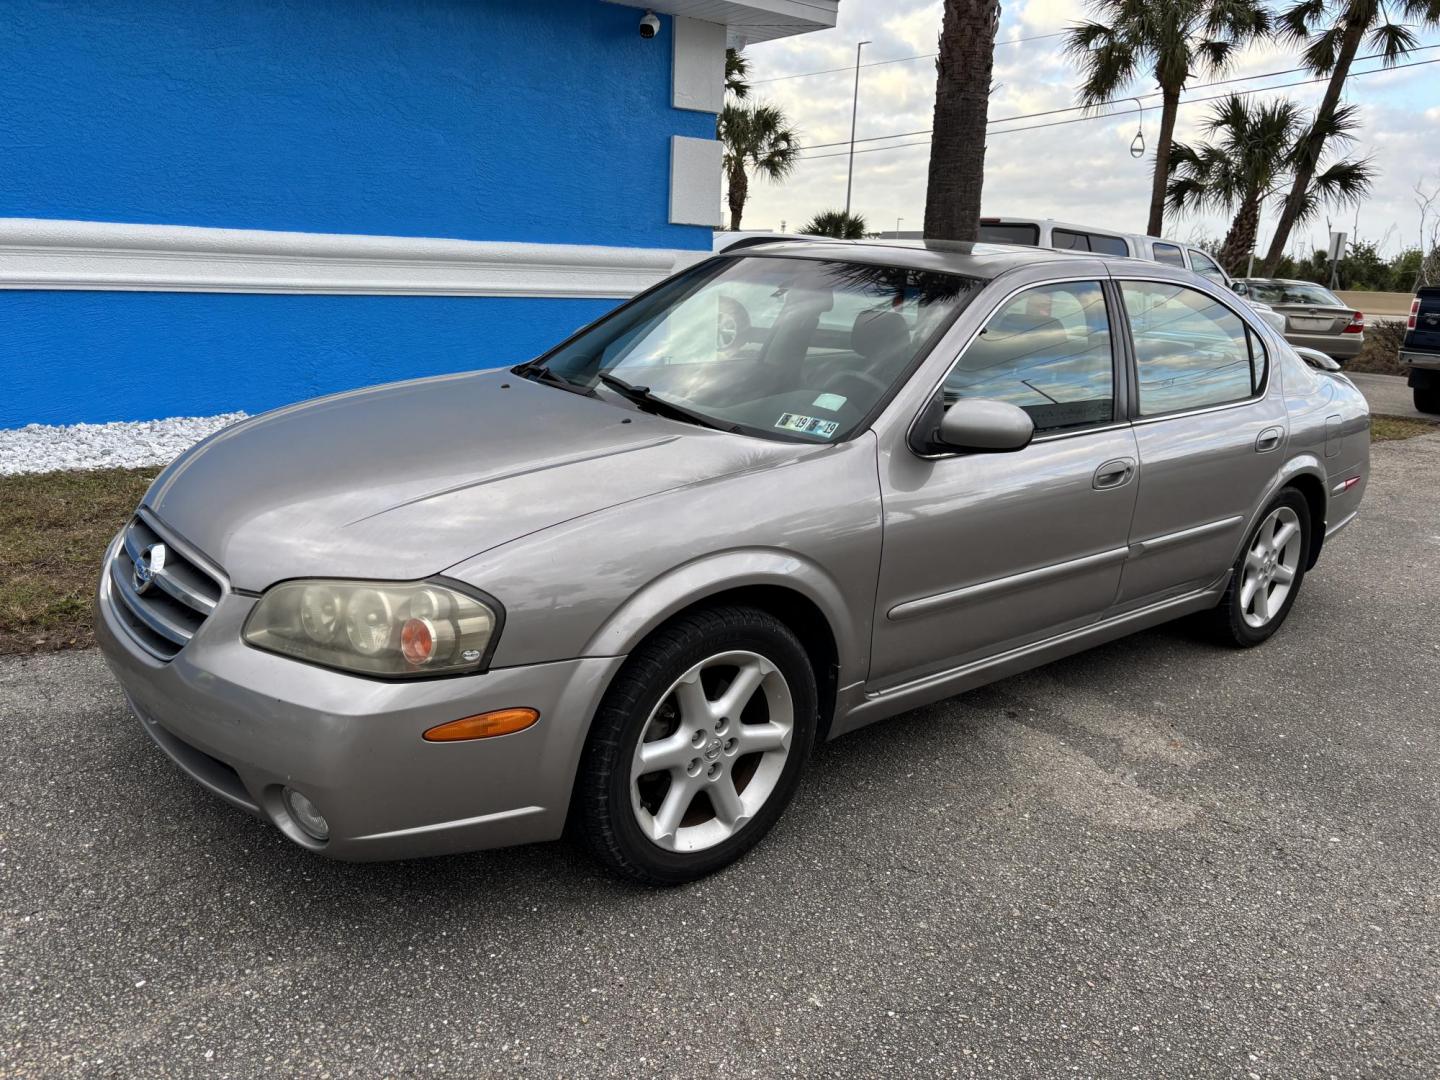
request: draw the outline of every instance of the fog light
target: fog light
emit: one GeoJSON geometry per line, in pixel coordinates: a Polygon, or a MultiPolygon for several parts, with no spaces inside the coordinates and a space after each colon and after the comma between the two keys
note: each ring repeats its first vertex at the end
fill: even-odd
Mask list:
{"type": "Polygon", "coordinates": [[[327,839],[329,834],[328,822],[315,805],[305,796],[296,790],[286,787],[283,791],[283,800],[290,815],[303,831],[316,840],[323,841],[327,839]]]}

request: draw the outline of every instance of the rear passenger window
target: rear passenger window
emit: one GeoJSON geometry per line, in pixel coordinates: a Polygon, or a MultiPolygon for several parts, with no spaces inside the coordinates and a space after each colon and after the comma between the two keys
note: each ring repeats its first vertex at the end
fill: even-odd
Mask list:
{"type": "Polygon", "coordinates": [[[1216,263],[1202,252],[1190,248],[1191,269],[1196,273],[1228,288],[1228,282],[1225,274],[1216,263]]]}
{"type": "Polygon", "coordinates": [[[1153,244],[1153,261],[1175,266],[1184,267],[1185,263],[1180,247],[1169,244],[1157,242],[1153,244]]]}
{"type": "Polygon", "coordinates": [[[1113,368],[1110,326],[1102,287],[1097,282],[1073,282],[1033,288],[1010,299],[994,314],[959,359],[943,384],[946,407],[962,398],[983,398],[1013,403],[1032,416],[1037,433],[1055,432],[1113,420],[1113,368]]]}
{"type": "Polygon", "coordinates": [[[1258,391],[1265,378],[1265,354],[1260,344],[1234,312],[1198,290],[1174,283],[1129,281],[1120,285],[1135,348],[1140,414],[1147,416],[1241,401],[1258,391]]]}
{"type": "Polygon", "coordinates": [[[1035,246],[1039,244],[1039,226],[1032,223],[1011,223],[981,220],[977,239],[982,242],[995,243],[1020,244],[1035,246]]]}
{"type": "Polygon", "coordinates": [[[1089,238],[1091,251],[1110,255],[1129,256],[1128,244],[1122,238],[1090,233],[1089,238]]]}
{"type": "Polygon", "coordinates": [[[1052,247],[1067,250],[1090,250],[1090,247],[1087,234],[1080,233],[1055,227],[1052,231],[1052,247]]]}

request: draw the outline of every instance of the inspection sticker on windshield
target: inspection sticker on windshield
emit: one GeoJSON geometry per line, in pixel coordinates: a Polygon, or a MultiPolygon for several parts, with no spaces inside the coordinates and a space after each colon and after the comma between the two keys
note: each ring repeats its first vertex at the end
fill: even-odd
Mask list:
{"type": "Polygon", "coordinates": [[[831,393],[821,393],[812,403],[813,407],[821,408],[831,411],[837,411],[844,405],[847,399],[842,395],[831,393]]]}
{"type": "Polygon", "coordinates": [[[786,412],[782,414],[774,427],[817,436],[823,438],[831,438],[838,429],[838,422],[786,412]]]}

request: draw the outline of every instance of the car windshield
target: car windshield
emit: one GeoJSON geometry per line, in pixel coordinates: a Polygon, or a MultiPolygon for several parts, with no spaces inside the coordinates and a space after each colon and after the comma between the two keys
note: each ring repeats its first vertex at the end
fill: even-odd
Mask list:
{"type": "Polygon", "coordinates": [[[1295,304],[1300,305],[1340,307],[1346,306],[1331,291],[1317,284],[1292,282],[1257,281],[1247,281],[1248,294],[1252,298],[1271,305],[1295,304]]]}
{"type": "Polygon", "coordinates": [[[829,443],[848,437],[909,371],[930,342],[980,290],[982,279],[893,266],[782,256],[742,256],[709,260],[579,334],[520,372],[568,389],[623,401],[686,421],[777,439],[829,443]]]}

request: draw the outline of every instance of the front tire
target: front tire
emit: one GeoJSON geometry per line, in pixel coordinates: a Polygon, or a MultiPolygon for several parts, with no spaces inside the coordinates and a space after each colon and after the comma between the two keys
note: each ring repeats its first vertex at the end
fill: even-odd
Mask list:
{"type": "Polygon", "coordinates": [[[646,884],[671,885],[698,879],[739,858],[769,831],[794,794],[815,735],[818,711],[815,677],[802,644],[785,624],[762,610],[727,605],[685,614],[660,629],[631,654],[605,695],[592,726],[577,776],[572,815],[576,834],[601,864],[616,874],[646,884]]]}
{"type": "Polygon", "coordinates": [[[1295,488],[1286,488],[1268,505],[1243,546],[1222,601],[1212,614],[1214,628],[1221,640],[1239,647],[1253,647],[1270,638],[1283,624],[1298,595],[1305,574],[1312,545],[1312,524],[1308,501],[1295,488]]]}

